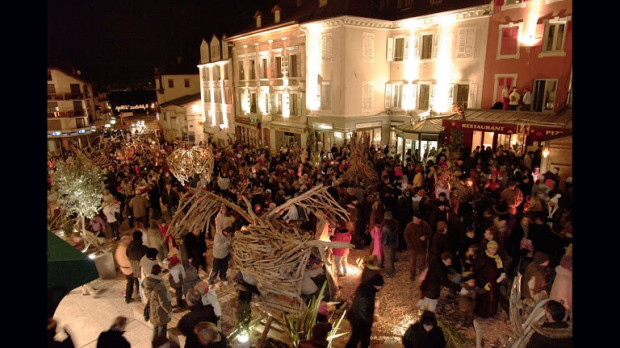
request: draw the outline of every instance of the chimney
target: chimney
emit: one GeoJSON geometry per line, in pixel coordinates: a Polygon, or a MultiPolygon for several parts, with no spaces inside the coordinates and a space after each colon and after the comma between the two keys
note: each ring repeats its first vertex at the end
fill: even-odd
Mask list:
{"type": "Polygon", "coordinates": [[[256,20],[256,27],[259,28],[261,27],[261,23],[262,13],[260,11],[256,11],[255,15],[254,13],[254,17],[256,20]]]}
{"type": "Polygon", "coordinates": [[[271,11],[274,15],[274,21],[275,23],[279,23],[280,22],[280,18],[281,8],[277,5],[275,5],[272,9],[271,11]]]}

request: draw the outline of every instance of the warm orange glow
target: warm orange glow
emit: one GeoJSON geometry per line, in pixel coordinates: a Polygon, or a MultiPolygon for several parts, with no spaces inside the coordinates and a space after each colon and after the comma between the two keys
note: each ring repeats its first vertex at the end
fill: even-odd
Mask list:
{"type": "Polygon", "coordinates": [[[541,42],[542,37],[537,37],[536,30],[538,20],[540,16],[544,0],[532,0],[526,3],[526,14],[523,21],[523,28],[519,34],[518,41],[524,46],[529,47],[534,46],[541,42]]]}
{"type": "Polygon", "coordinates": [[[542,153],[544,158],[547,158],[549,156],[550,152],[549,150],[545,148],[543,151],[543,153],[542,153]]]}
{"type": "Polygon", "coordinates": [[[306,54],[307,58],[306,63],[307,70],[306,91],[306,103],[308,110],[318,110],[320,106],[320,97],[318,93],[319,90],[318,77],[320,73],[321,63],[321,34],[324,27],[319,23],[310,23],[301,28],[306,30],[306,54]]]}

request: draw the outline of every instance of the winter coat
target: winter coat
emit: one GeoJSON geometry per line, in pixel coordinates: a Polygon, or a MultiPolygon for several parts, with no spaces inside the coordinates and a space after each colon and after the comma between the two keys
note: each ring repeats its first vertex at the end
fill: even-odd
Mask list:
{"type": "Polygon", "coordinates": [[[152,269],[154,265],[159,264],[157,260],[153,260],[149,259],[146,255],[141,258],[140,262],[141,276],[140,278],[144,278],[150,274],[152,269]]]}
{"type": "Polygon", "coordinates": [[[161,277],[150,274],[142,282],[142,287],[148,302],[150,314],[150,318],[149,320],[153,326],[163,326],[170,322],[172,317],[172,297],[164,281],[161,277]]]}
{"type": "Polygon", "coordinates": [[[179,321],[176,328],[186,336],[185,348],[202,347],[197,337],[193,331],[194,327],[200,322],[205,321],[211,322],[217,324],[218,319],[214,312],[213,306],[209,305],[205,306],[200,301],[199,303],[190,307],[190,311],[184,315],[179,321]]]}
{"type": "Polygon", "coordinates": [[[420,287],[421,295],[427,298],[434,299],[440,298],[441,286],[448,287],[455,291],[460,290],[460,285],[453,282],[448,278],[448,268],[442,261],[440,257],[431,262],[426,277],[420,287]]]}
{"type": "Polygon", "coordinates": [[[126,254],[131,264],[133,272],[133,276],[140,279],[140,261],[145,254],[148,250],[147,246],[142,244],[142,240],[133,240],[127,249],[126,254]]]}
{"type": "Polygon", "coordinates": [[[369,283],[366,282],[362,282],[357,289],[355,295],[350,311],[348,313],[348,318],[352,326],[365,327],[370,330],[374,321],[375,299],[377,291],[375,287],[369,283]]]}
{"type": "Polygon", "coordinates": [[[115,259],[118,264],[121,271],[124,275],[131,275],[133,272],[132,265],[127,255],[127,246],[125,246],[121,244],[119,244],[116,250],[114,255],[115,259]]]}
{"type": "Polygon", "coordinates": [[[124,331],[120,331],[115,329],[111,329],[100,333],[98,338],[96,348],[130,348],[130,344],[127,340],[123,335],[124,331]]]}
{"type": "Polygon", "coordinates": [[[196,260],[202,257],[202,252],[203,254],[201,243],[205,243],[204,241],[200,241],[200,237],[195,235],[190,232],[185,235],[183,244],[185,248],[187,254],[187,258],[196,260]]]}
{"type": "Polygon", "coordinates": [[[534,332],[525,348],[572,348],[572,326],[565,322],[543,323],[542,325],[534,321],[531,325],[534,332]]]}
{"type": "Polygon", "coordinates": [[[219,259],[223,259],[227,257],[230,253],[230,249],[231,237],[224,236],[222,232],[217,232],[214,237],[213,252],[213,257],[219,259]]]}
{"type": "Polygon", "coordinates": [[[425,221],[421,220],[419,224],[412,223],[413,221],[408,223],[405,228],[404,233],[404,237],[407,244],[407,248],[415,253],[426,252],[427,247],[427,243],[430,243],[430,237],[432,233],[432,230],[429,224],[425,221]],[[421,236],[426,236],[425,240],[420,240],[421,236]]]}
{"type": "Polygon", "coordinates": [[[399,225],[397,221],[393,219],[388,219],[390,220],[385,220],[382,229],[382,245],[390,247],[398,247],[398,225],[399,225]]]}
{"type": "Polygon", "coordinates": [[[198,272],[196,268],[192,265],[185,270],[185,276],[183,280],[183,284],[182,289],[184,296],[186,296],[188,290],[192,288],[197,284],[201,282],[201,280],[198,276],[198,272]]]}
{"type": "Polygon", "coordinates": [[[440,257],[443,252],[452,252],[451,247],[452,244],[450,238],[447,233],[442,233],[436,232],[432,238],[430,246],[430,251],[429,260],[431,261],[440,257]]]}
{"type": "Polygon", "coordinates": [[[438,325],[434,314],[429,311],[424,311],[422,317],[431,317],[434,323],[432,328],[428,333],[424,328],[421,320],[409,326],[402,339],[403,346],[406,348],[444,348],[446,344],[444,333],[438,325]]]}
{"type": "Polygon", "coordinates": [[[476,285],[483,290],[488,283],[488,291],[477,294],[475,309],[476,314],[485,318],[493,317],[496,313],[499,299],[499,286],[496,281],[500,276],[501,272],[503,272],[503,267],[499,268],[494,258],[490,257],[484,252],[474,260],[474,275],[476,279],[476,285]]]}
{"type": "Polygon", "coordinates": [[[185,270],[181,263],[179,263],[169,268],[169,282],[172,288],[176,289],[177,291],[182,288],[186,274],[185,270]],[[173,285],[178,284],[178,287],[173,285]]]}
{"type": "Polygon", "coordinates": [[[537,296],[546,288],[545,269],[541,266],[538,265],[544,261],[542,260],[548,259],[548,256],[540,252],[536,252],[532,262],[528,264],[524,273],[521,284],[521,293],[523,298],[537,300],[537,296]]]}
{"type": "MultiPolygon", "coordinates": [[[[351,232],[347,230],[348,231],[344,233],[340,232],[336,233],[330,241],[335,242],[350,243],[352,236],[351,237],[351,232]]],[[[332,251],[335,256],[344,256],[349,254],[349,248],[333,248],[332,251]]]]}
{"type": "Polygon", "coordinates": [[[517,211],[517,207],[522,203],[524,198],[523,194],[519,188],[512,189],[509,187],[502,191],[501,195],[501,199],[503,199],[509,207],[511,215],[515,215],[517,211]]]}
{"type": "Polygon", "coordinates": [[[572,288],[573,284],[572,275],[572,271],[563,267],[559,264],[555,269],[556,273],[554,281],[551,289],[549,298],[555,300],[559,302],[563,300],[565,307],[572,308],[572,288]]]}
{"type": "Polygon", "coordinates": [[[148,207],[148,200],[142,195],[138,195],[133,198],[130,201],[128,206],[132,209],[133,215],[135,218],[147,216],[146,215],[148,207]]]}

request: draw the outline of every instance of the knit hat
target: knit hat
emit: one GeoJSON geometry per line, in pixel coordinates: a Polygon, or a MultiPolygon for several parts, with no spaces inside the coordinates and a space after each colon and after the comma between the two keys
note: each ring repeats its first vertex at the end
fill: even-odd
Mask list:
{"type": "Polygon", "coordinates": [[[171,267],[179,263],[180,263],[180,258],[179,260],[178,256],[175,255],[169,258],[170,267],[171,267]]]}
{"type": "Polygon", "coordinates": [[[160,222],[162,224],[166,224],[166,221],[163,217],[160,222]]]}
{"type": "Polygon", "coordinates": [[[498,244],[497,242],[492,240],[492,241],[487,242],[486,247],[488,248],[486,249],[493,247],[498,248],[498,244]]]}

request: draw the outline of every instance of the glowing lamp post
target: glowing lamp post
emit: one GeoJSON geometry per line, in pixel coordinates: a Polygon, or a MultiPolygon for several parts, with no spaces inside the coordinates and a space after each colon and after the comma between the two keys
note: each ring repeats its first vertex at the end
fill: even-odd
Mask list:
{"type": "Polygon", "coordinates": [[[541,166],[541,173],[546,173],[548,170],[548,164],[549,160],[548,158],[550,154],[550,153],[549,149],[545,148],[542,153],[543,157],[543,158],[541,166]]]}

